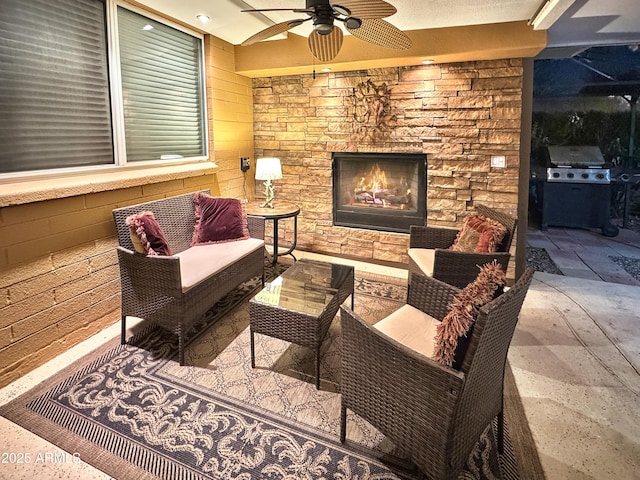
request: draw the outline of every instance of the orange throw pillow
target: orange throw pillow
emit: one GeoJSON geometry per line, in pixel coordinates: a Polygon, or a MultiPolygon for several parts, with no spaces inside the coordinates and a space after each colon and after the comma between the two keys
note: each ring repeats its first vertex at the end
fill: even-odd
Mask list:
{"type": "Polygon", "coordinates": [[[506,229],[503,225],[496,221],[477,214],[474,214],[467,217],[454,243],[449,249],[462,252],[489,253],[496,252],[498,246],[506,233],[506,229]]]}
{"type": "Polygon", "coordinates": [[[499,264],[495,261],[481,267],[480,271],[475,281],[469,284],[456,295],[451,303],[449,311],[437,328],[437,333],[435,338],[434,359],[443,365],[459,369],[467,347],[470,333],[480,308],[494,299],[497,292],[501,292],[499,288],[504,286],[506,282],[506,275],[499,264]]]}

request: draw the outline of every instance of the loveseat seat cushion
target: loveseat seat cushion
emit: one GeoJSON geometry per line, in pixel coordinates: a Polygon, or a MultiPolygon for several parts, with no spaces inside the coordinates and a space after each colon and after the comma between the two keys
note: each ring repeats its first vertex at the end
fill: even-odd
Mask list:
{"type": "Polygon", "coordinates": [[[375,324],[373,327],[406,347],[418,352],[430,358],[433,358],[434,348],[434,341],[437,331],[437,327],[441,322],[411,305],[406,304],[375,324]]]}
{"type": "Polygon", "coordinates": [[[264,249],[264,241],[259,239],[249,238],[249,239],[230,242],[193,246],[175,255],[180,258],[180,265],[182,289],[183,293],[187,291],[209,277],[218,273],[231,264],[251,253],[258,249],[264,249]]]}
{"type": "Polygon", "coordinates": [[[415,248],[408,248],[408,255],[426,276],[433,276],[434,265],[435,261],[435,249],[415,248]]]}

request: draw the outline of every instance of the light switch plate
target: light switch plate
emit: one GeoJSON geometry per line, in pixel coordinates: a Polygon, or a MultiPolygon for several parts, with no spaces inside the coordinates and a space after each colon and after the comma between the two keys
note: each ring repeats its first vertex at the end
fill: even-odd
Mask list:
{"type": "Polygon", "coordinates": [[[504,156],[492,155],[491,158],[491,167],[498,168],[505,168],[506,166],[506,157],[504,156]]]}

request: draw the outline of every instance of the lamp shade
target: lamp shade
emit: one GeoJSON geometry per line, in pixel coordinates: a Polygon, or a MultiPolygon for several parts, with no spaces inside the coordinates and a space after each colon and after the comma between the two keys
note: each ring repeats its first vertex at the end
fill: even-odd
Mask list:
{"type": "Polygon", "coordinates": [[[277,180],[282,179],[282,173],[280,159],[273,157],[266,157],[264,158],[257,158],[256,165],[255,180],[277,180]]]}

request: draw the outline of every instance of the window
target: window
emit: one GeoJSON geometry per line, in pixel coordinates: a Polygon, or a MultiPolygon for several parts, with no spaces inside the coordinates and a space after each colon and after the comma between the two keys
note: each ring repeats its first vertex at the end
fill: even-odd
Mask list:
{"type": "Polygon", "coordinates": [[[110,0],[29,0],[2,0],[0,7],[0,166],[0,175],[113,165],[170,158],[206,158],[206,129],[202,41],[201,37],[116,5],[110,0]]]}
{"type": "Polygon", "coordinates": [[[176,157],[196,157],[205,155],[204,117],[201,61],[202,51],[200,39],[118,6],[117,11],[125,134],[127,158],[128,162],[176,157]]]}
{"type": "Polygon", "coordinates": [[[104,4],[93,0],[61,0],[54,2],[43,0],[24,2],[20,0],[2,0],[0,11],[0,119],[0,173],[107,164],[113,163],[111,124],[109,113],[109,91],[104,4]]]}

